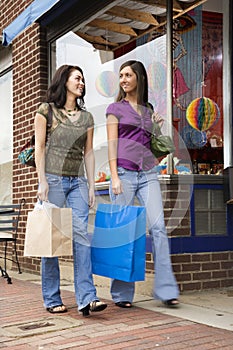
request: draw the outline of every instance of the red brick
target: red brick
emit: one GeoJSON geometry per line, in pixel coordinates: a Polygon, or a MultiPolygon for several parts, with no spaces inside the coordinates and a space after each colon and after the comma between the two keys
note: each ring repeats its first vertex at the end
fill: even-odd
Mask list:
{"type": "Polygon", "coordinates": [[[205,253],[201,254],[193,254],[192,257],[192,262],[199,262],[206,261],[210,261],[211,257],[211,254],[208,254],[205,253]]]}
{"type": "Polygon", "coordinates": [[[225,279],[221,280],[220,288],[221,287],[232,287],[233,285],[233,280],[231,279],[225,279]]]}
{"type": "Polygon", "coordinates": [[[210,281],[206,281],[202,282],[202,285],[203,289],[207,289],[220,288],[221,286],[221,282],[219,281],[214,281],[208,280],[210,281]]]}
{"type": "Polygon", "coordinates": [[[199,290],[201,289],[201,282],[194,282],[190,283],[183,283],[182,286],[182,290],[184,291],[199,290]]]}
{"type": "Polygon", "coordinates": [[[218,260],[220,261],[225,260],[229,260],[229,253],[227,252],[223,252],[219,253],[212,253],[212,260],[214,261],[218,260]]]}
{"type": "Polygon", "coordinates": [[[178,263],[191,262],[191,255],[186,254],[183,254],[179,255],[172,255],[171,258],[173,263],[178,263]]]}
{"type": "Polygon", "coordinates": [[[232,269],[233,271],[233,261],[229,261],[227,262],[221,262],[221,268],[224,269],[232,269]]]}
{"type": "Polygon", "coordinates": [[[193,280],[198,280],[211,279],[211,272],[200,272],[196,273],[193,273],[193,280]]]}
{"type": "Polygon", "coordinates": [[[220,268],[220,263],[203,263],[202,265],[202,269],[203,271],[208,270],[219,270],[220,268]]]}
{"type": "Polygon", "coordinates": [[[191,263],[189,264],[182,264],[182,271],[200,271],[201,265],[202,264],[195,263],[191,263]]]}
{"type": "Polygon", "coordinates": [[[175,274],[176,280],[179,282],[185,282],[190,281],[192,280],[192,276],[191,273],[182,273],[180,274],[175,274]]]}
{"type": "MultiPolygon", "coordinates": [[[[217,278],[226,278],[227,276],[227,272],[225,271],[213,271],[212,274],[212,278],[216,279],[217,278]]],[[[232,276],[233,278],[233,274],[232,272],[232,276]]],[[[228,273],[229,275],[229,272],[228,273]]]]}

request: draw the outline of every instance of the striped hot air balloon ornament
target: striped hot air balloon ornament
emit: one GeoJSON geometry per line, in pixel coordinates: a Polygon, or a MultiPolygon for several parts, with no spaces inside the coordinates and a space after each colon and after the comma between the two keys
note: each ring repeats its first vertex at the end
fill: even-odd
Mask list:
{"type": "Polygon", "coordinates": [[[204,131],[207,130],[215,124],[218,120],[220,116],[220,113],[218,105],[212,100],[210,98],[204,97],[200,97],[195,99],[191,102],[187,108],[186,113],[186,118],[189,124],[195,129],[200,131],[204,131]]]}

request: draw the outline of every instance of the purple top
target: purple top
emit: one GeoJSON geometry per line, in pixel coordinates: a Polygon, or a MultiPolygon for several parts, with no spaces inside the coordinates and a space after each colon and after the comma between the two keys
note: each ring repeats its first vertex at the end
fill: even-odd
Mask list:
{"type": "Polygon", "coordinates": [[[143,116],[139,115],[130,104],[127,100],[122,100],[122,101],[113,103],[108,106],[106,111],[106,115],[113,114],[118,120],[118,156],[117,165],[129,170],[136,171],[152,169],[155,165],[155,159],[150,149],[150,145],[152,125],[151,117],[149,109],[145,108],[143,116]]]}

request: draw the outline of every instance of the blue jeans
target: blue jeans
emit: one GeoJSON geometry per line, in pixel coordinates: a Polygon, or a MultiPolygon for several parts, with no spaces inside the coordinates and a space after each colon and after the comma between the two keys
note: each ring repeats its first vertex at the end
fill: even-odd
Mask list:
{"type": "MultiPolygon", "coordinates": [[[[72,208],[73,232],[73,254],[75,295],[79,310],[88,305],[91,301],[98,300],[96,296],[96,289],[93,283],[92,273],[91,258],[90,242],[88,238],[87,229],[89,209],[88,204],[88,189],[86,177],[66,177],[50,174],[46,174],[47,179],[49,186],[49,193],[48,197],[49,201],[59,207],[64,207],[64,206],[72,208]]],[[[42,291],[44,302],[44,306],[47,308],[62,304],[60,292],[60,277],[59,262],[57,257],[48,258],[43,257],[41,262],[42,284],[42,291]]]]}
{"type": "MultiPolygon", "coordinates": [[[[157,175],[156,167],[148,171],[131,171],[118,166],[118,174],[121,180],[123,187],[123,192],[119,195],[114,195],[110,185],[110,195],[111,199],[114,204],[127,205],[133,205],[135,197],[137,198],[141,206],[146,207],[147,220],[147,224],[152,240],[152,250],[154,258],[155,270],[155,275],[153,291],[153,296],[157,299],[165,301],[174,298],[178,298],[179,294],[179,290],[172,269],[167,233],[165,227],[163,207],[160,185],[157,175]]],[[[133,302],[135,286],[134,282],[127,282],[116,280],[111,280],[111,294],[114,302],[125,301],[133,302]]]]}

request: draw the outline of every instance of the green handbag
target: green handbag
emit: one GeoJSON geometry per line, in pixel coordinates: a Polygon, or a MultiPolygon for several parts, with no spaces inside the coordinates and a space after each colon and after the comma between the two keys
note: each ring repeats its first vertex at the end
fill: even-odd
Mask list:
{"type": "Polygon", "coordinates": [[[168,136],[162,135],[159,125],[155,122],[151,122],[153,123],[151,138],[151,150],[154,156],[157,158],[167,155],[174,152],[175,150],[175,146],[170,136],[168,136]]]}

